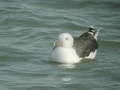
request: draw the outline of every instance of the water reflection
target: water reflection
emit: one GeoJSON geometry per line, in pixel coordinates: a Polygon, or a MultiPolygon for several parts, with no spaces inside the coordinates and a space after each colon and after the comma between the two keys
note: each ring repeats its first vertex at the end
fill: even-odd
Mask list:
{"type": "Polygon", "coordinates": [[[76,64],[61,64],[57,66],[64,68],[68,68],[72,69],[75,68],[76,64]]]}
{"type": "Polygon", "coordinates": [[[66,81],[71,81],[73,79],[70,77],[64,77],[63,76],[62,81],[68,82],[66,81]]]}

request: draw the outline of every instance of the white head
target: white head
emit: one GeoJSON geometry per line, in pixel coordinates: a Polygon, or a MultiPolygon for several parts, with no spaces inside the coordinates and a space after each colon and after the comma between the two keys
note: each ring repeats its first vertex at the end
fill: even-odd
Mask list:
{"type": "Polygon", "coordinates": [[[73,37],[68,33],[63,33],[59,35],[58,38],[58,43],[57,41],[58,44],[54,46],[60,46],[66,48],[71,48],[73,45],[73,37]]]}

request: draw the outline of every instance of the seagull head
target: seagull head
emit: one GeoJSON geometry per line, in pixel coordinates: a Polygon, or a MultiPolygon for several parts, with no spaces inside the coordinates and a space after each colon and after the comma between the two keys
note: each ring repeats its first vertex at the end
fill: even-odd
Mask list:
{"type": "Polygon", "coordinates": [[[67,48],[71,48],[73,45],[73,36],[72,38],[71,34],[67,33],[61,33],[60,35],[59,33],[58,40],[54,42],[54,47],[60,47],[67,48]]]}

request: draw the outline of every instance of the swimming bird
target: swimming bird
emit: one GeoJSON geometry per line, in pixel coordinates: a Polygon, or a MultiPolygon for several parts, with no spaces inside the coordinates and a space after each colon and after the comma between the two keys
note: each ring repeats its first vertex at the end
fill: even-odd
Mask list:
{"type": "Polygon", "coordinates": [[[69,33],[62,33],[58,36],[58,40],[54,42],[54,47],[52,55],[53,59],[57,61],[57,62],[64,63],[77,63],[81,61],[83,59],[94,59],[96,55],[98,47],[97,39],[98,33],[100,30],[95,31],[94,29],[95,28],[91,26],[90,28],[89,26],[89,30],[81,35],[82,36],[76,37],[71,37],[73,36],[69,33]]]}

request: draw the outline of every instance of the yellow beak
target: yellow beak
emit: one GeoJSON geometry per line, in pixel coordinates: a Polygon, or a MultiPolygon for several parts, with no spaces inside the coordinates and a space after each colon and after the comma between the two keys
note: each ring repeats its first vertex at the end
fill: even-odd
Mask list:
{"type": "Polygon", "coordinates": [[[58,41],[54,41],[53,44],[54,47],[59,46],[59,42],[58,41]]]}

